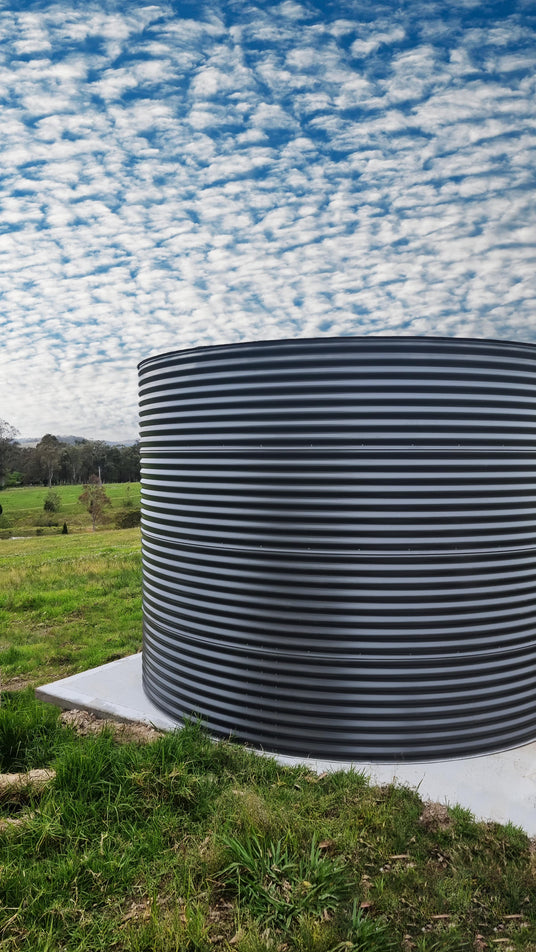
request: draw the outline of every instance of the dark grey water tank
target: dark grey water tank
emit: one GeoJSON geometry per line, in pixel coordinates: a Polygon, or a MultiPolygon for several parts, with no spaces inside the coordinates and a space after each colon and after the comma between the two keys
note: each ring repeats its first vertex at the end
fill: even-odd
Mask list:
{"type": "Polygon", "coordinates": [[[144,619],[143,684],[151,700],[174,717],[199,713],[211,731],[277,752],[349,760],[392,761],[437,759],[488,752],[521,744],[536,737],[536,345],[498,341],[433,338],[368,337],[304,339],[206,347],[156,356],[140,363],[144,619]]]}

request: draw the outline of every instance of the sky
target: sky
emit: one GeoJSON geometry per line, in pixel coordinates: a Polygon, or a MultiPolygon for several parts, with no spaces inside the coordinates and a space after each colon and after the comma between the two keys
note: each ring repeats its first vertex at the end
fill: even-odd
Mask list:
{"type": "Polygon", "coordinates": [[[172,350],[238,341],[348,335],[407,335],[492,338],[536,342],[536,13],[533,0],[404,0],[400,3],[369,0],[251,0],[204,0],[150,3],[80,0],[5,2],[0,3],[0,416],[26,437],[73,434],[96,439],[135,440],[138,430],[137,364],[148,356],[172,350]]]}

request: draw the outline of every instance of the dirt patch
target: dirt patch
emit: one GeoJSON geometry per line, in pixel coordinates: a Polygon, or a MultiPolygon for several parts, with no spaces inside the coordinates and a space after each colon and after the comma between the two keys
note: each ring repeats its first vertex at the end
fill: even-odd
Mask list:
{"type": "Polygon", "coordinates": [[[236,910],[233,904],[224,900],[220,900],[215,905],[210,908],[207,919],[210,924],[211,933],[209,938],[209,942],[216,945],[223,942],[233,945],[241,938],[235,931],[236,910]]]}
{"type": "Polygon", "coordinates": [[[2,691],[21,691],[33,685],[34,682],[21,677],[16,677],[1,682],[0,687],[2,691]]]}
{"type": "Polygon", "coordinates": [[[49,782],[55,778],[55,770],[45,769],[34,769],[24,773],[16,773],[0,774],[0,798],[3,796],[16,794],[22,791],[30,791],[33,793],[41,793],[49,782]]]}
{"type": "Polygon", "coordinates": [[[79,736],[87,736],[97,734],[106,729],[110,729],[118,741],[125,743],[133,742],[142,744],[151,743],[163,736],[162,732],[155,729],[149,725],[139,722],[124,722],[111,718],[102,718],[88,712],[76,709],[65,711],[60,715],[60,723],[72,727],[79,736]]]}
{"type": "Polygon", "coordinates": [[[443,804],[435,802],[426,803],[419,819],[420,824],[427,830],[432,832],[439,831],[443,831],[449,829],[453,824],[453,820],[448,811],[447,807],[443,804]]]}
{"type": "Polygon", "coordinates": [[[20,816],[12,818],[10,817],[0,819],[0,833],[8,832],[23,827],[35,817],[35,813],[28,813],[20,816]]]}
{"type": "Polygon", "coordinates": [[[131,902],[121,921],[121,925],[124,926],[133,920],[137,921],[141,921],[150,919],[153,912],[155,903],[152,898],[144,898],[140,900],[131,902]]]}

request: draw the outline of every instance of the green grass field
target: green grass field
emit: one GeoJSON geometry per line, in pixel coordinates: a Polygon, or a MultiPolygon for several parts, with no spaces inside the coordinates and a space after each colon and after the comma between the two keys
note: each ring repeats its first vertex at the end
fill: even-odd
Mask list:
{"type": "MultiPolygon", "coordinates": [[[[0,504],[3,510],[0,516],[0,542],[2,536],[35,535],[59,534],[65,521],[69,532],[76,532],[91,529],[91,516],[77,498],[83,493],[83,486],[52,486],[52,491],[58,495],[60,500],[60,509],[54,513],[45,511],[44,502],[49,492],[48,487],[20,487],[5,489],[0,492],[0,504]]],[[[140,483],[105,484],[104,489],[111,502],[111,506],[106,512],[108,525],[112,523],[115,515],[124,508],[140,508],[140,483]]]]}
{"type": "Polygon", "coordinates": [[[81,736],[61,721],[56,708],[36,702],[31,687],[139,650],[141,642],[141,582],[139,529],[0,540],[0,664],[6,689],[0,708],[0,770],[6,773],[46,767],[56,772],[42,792],[0,786],[0,952],[358,952],[482,952],[495,949],[536,952],[536,844],[516,827],[477,822],[461,807],[425,809],[416,791],[394,786],[374,787],[359,773],[312,774],[307,767],[284,768],[227,741],[213,742],[196,723],[145,745],[121,740],[110,727],[95,735],[81,736]]]}
{"type": "Polygon", "coordinates": [[[36,685],[136,652],[141,648],[141,565],[139,528],[20,539],[0,540],[0,632],[0,665],[4,683],[17,679],[36,685]]]}

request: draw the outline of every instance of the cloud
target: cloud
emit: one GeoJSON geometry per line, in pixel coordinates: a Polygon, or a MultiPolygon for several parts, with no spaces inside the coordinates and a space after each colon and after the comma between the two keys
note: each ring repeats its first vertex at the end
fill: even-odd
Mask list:
{"type": "Polygon", "coordinates": [[[535,341],[534,300],[535,30],[521,7],[495,20],[475,6],[433,0],[393,14],[390,5],[378,3],[370,20],[356,18],[353,0],[341,0],[325,10],[311,2],[262,5],[243,0],[231,5],[207,0],[196,19],[183,18],[166,3],[120,7],[108,0],[104,3],[36,5],[29,15],[6,10],[0,19],[0,83],[4,93],[0,142],[2,150],[0,242],[4,399],[1,415],[29,436],[52,430],[113,438],[134,437],[137,417],[136,363],[150,353],[225,341],[328,334],[435,334],[509,337],[535,341]]]}
{"type": "Polygon", "coordinates": [[[396,27],[387,31],[372,32],[366,39],[355,39],[351,46],[351,52],[353,56],[357,58],[366,56],[384,46],[389,46],[401,42],[405,36],[405,30],[401,27],[396,27]]]}

